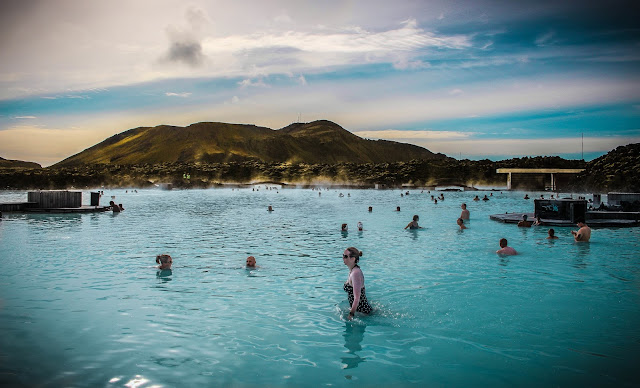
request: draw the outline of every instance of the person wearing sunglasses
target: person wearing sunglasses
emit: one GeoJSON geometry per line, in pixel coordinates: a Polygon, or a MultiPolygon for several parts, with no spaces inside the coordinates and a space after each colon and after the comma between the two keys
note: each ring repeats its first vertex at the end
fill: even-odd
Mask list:
{"type": "Polygon", "coordinates": [[[343,287],[344,291],[347,292],[350,309],[347,319],[351,320],[354,316],[356,311],[361,313],[368,314],[372,312],[372,308],[368,302],[365,293],[364,276],[358,264],[359,260],[363,253],[354,247],[348,247],[343,254],[343,262],[350,270],[348,278],[343,287]]]}

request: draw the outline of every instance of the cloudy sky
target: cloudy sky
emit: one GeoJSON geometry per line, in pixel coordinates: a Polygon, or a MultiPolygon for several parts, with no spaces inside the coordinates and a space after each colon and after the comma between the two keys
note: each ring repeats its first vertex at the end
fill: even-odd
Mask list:
{"type": "Polygon", "coordinates": [[[296,121],[331,120],[365,139],[381,138],[416,144],[457,158],[492,159],[541,155],[556,155],[591,160],[620,145],[640,142],[640,14],[634,1],[445,1],[417,0],[316,1],[172,0],[55,0],[1,0],[0,5],[0,157],[50,165],[118,133],[134,127],[167,124],[182,126],[201,121],[248,123],[278,129],[296,121]]]}

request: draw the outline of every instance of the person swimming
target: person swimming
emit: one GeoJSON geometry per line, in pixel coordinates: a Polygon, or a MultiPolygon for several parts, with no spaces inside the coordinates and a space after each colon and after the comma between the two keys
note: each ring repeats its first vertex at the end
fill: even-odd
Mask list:
{"type": "Polygon", "coordinates": [[[464,224],[464,222],[462,218],[458,218],[457,221],[457,225],[459,225],[461,231],[462,230],[467,229],[467,228],[464,224]]]}
{"type": "Polygon", "coordinates": [[[248,256],[246,260],[246,267],[249,268],[255,268],[257,267],[256,262],[256,260],[254,256],[248,256]]]}
{"type": "Polygon", "coordinates": [[[412,221],[403,229],[408,229],[406,228],[413,229],[420,229],[423,228],[418,225],[419,217],[418,215],[414,215],[412,221]]]}
{"type": "Polygon", "coordinates": [[[515,249],[511,247],[507,246],[508,242],[506,238],[502,238],[499,242],[500,248],[502,248],[495,252],[500,255],[516,255],[517,253],[515,249]]]}
{"type": "Polygon", "coordinates": [[[525,213],[524,215],[523,213],[522,218],[517,224],[518,227],[530,227],[532,226],[532,222],[530,221],[528,221],[528,217],[525,213]]]}
{"type": "Polygon", "coordinates": [[[356,311],[365,314],[370,314],[373,310],[366,297],[363,273],[358,265],[359,259],[363,253],[354,247],[348,247],[343,254],[343,262],[350,270],[348,278],[343,287],[344,291],[347,293],[350,309],[348,317],[349,320],[353,318],[356,311]]]}
{"type": "Polygon", "coordinates": [[[557,238],[559,237],[555,236],[555,230],[552,228],[551,227],[548,231],[548,237],[545,239],[559,239],[557,238]]]}
{"type": "Polygon", "coordinates": [[[156,263],[159,264],[158,269],[163,270],[170,270],[172,265],[172,259],[170,255],[166,254],[160,254],[162,255],[157,255],[156,259],[156,263]]]}

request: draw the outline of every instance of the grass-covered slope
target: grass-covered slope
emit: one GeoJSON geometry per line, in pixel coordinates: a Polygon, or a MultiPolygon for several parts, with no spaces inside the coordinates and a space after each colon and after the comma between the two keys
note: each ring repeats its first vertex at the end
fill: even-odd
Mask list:
{"type": "Polygon", "coordinates": [[[604,155],[587,163],[585,171],[578,175],[575,180],[575,185],[577,189],[589,190],[599,192],[640,192],[640,143],[636,143],[618,147],[604,155]]]}
{"type": "Polygon", "coordinates": [[[22,169],[25,168],[32,169],[36,168],[41,168],[41,165],[37,163],[33,162],[22,161],[16,160],[8,160],[1,157],[0,158],[0,168],[18,168],[22,169]]]}
{"type": "Polygon", "coordinates": [[[310,123],[299,123],[277,130],[250,125],[204,122],[182,127],[164,125],[155,127],[142,127],[129,130],[114,136],[58,163],[53,167],[66,167],[99,164],[120,164],[129,165],[171,163],[214,163],[251,161],[305,163],[386,163],[404,161],[415,159],[447,159],[445,155],[435,154],[424,148],[412,145],[387,141],[375,141],[363,139],[349,132],[333,122],[323,120],[310,123]]]}

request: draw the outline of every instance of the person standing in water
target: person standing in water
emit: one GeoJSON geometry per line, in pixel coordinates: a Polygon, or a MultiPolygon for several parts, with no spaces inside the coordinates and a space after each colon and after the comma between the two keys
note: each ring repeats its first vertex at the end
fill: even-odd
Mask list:
{"type": "Polygon", "coordinates": [[[420,229],[423,228],[418,225],[419,216],[418,215],[414,215],[412,221],[403,229],[408,229],[406,228],[413,229],[420,229]]]}
{"type": "Polygon", "coordinates": [[[365,291],[364,276],[358,264],[359,260],[363,253],[354,247],[348,247],[343,253],[343,262],[350,269],[348,278],[343,287],[344,291],[347,292],[350,309],[348,316],[349,321],[353,318],[356,311],[361,313],[368,314],[372,313],[372,308],[369,304],[366,297],[365,291]]]}
{"type": "Polygon", "coordinates": [[[459,219],[460,218],[463,220],[469,220],[470,218],[470,213],[465,202],[461,205],[461,209],[462,209],[459,219]]]}
{"type": "Polygon", "coordinates": [[[572,235],[574,236],[574,240],[577,242],[589,242],[591,235],[591,231],[590,227],[588,227],[584,221],[585,220],[578,220],[577,223],[578,228],[579,226],[579,231],[571,231],[572,235]]]}
{"type": "Polygon", "coordinates": [[[502,238],[499,242],[500,248],[502,248],[495,252],[500,255],[516,255],[517,253],[515,249],[511,247],[507,246],[508,242],[506,238],[502,238]]]}

